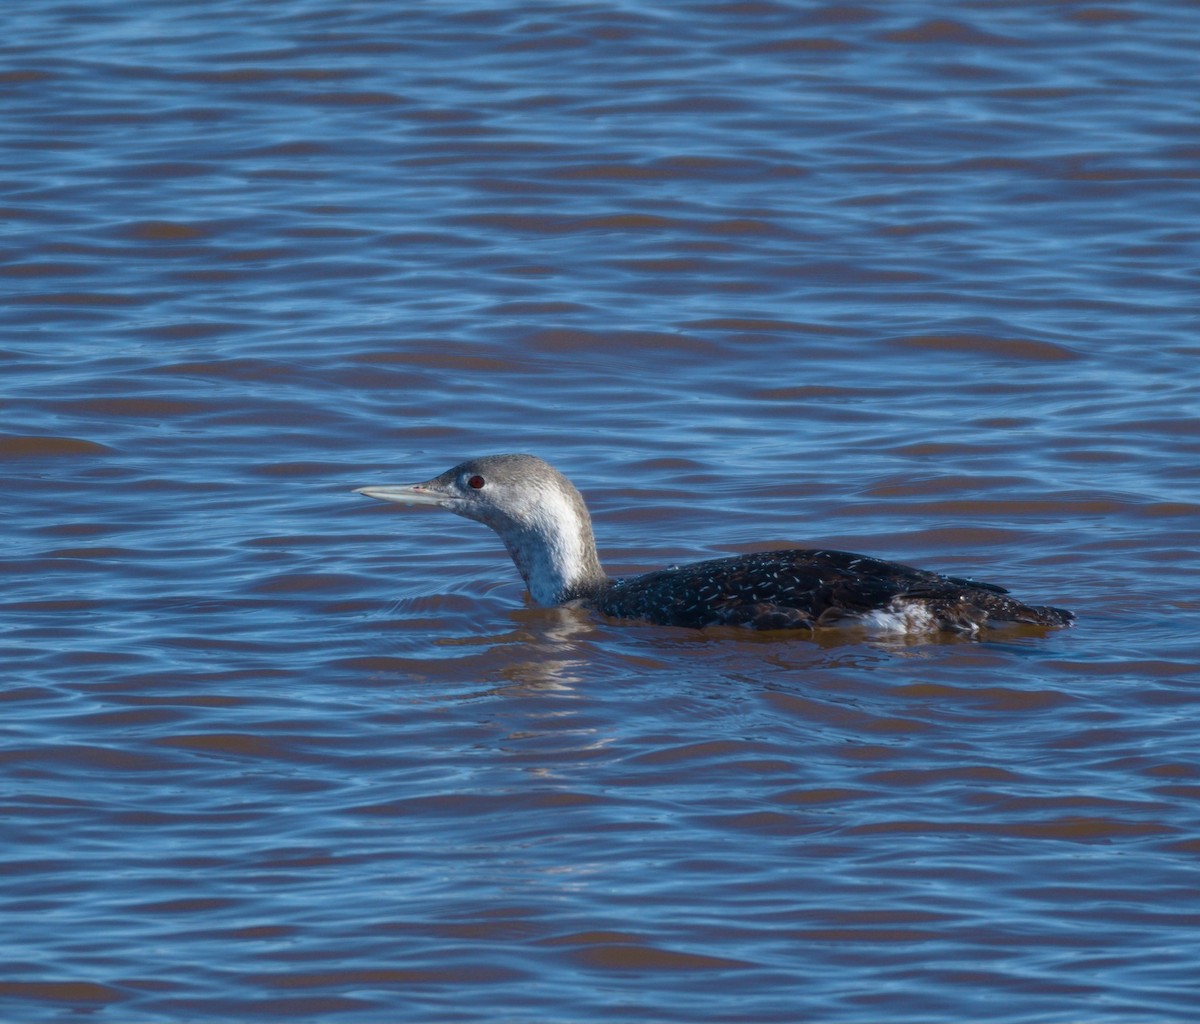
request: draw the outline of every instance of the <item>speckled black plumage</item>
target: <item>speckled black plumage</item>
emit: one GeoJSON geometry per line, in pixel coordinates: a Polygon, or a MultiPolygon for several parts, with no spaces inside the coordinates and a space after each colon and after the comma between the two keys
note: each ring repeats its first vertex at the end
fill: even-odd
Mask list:
{"type": "Polygon", "coordinates": [[[984,625],[1004,622],[1062,626],[1074,621],[1071,613],[1059,608],[1024,605],[1008,596],[1005,588],[842,551],[790,549],[761,552],[688,564],[615,581],[584,598],[584,603],[609,616],[676,626],[740,625],[761,629],[809,629],[884,611],[917,618],[927,612],[935,628],[972,632],[984,625]]]}

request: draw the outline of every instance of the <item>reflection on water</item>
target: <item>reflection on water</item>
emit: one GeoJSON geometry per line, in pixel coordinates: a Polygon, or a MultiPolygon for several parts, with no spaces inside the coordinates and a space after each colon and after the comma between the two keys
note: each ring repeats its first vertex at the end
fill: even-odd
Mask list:
{"type": "Polygon", "coordinates": [[[0,109],[3,292],[4,638],[0,1018],[186,1021],[290,1016],[326,1020],[913,1020],[1101,1021],[1191,1020],[1195,982],[1196,718],[1196,413],[1194,63],[1197,11],[1181,6],[998,5],[929,12],[910,5],[328,5],[67,4],[51,0],[9,14],[0,109]],[[1076,629],[926,640],[835,631],[811,637],[618,625],[572,609],[531,609],[505,550],[490,532],[452,517],[370,507],[349,493],[365,479],[421,480],[464,456],[529,450],[560,466],[586,494],[605,564],[615,575],[724,554],[795,545],[851,550],[1008,585],[1017,595],[1078,610],[1076,629]]]}

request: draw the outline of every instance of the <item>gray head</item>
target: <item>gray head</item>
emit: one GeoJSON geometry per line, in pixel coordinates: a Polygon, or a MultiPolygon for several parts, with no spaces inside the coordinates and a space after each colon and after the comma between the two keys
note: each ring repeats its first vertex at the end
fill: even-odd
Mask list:
{"type": "Polygon", "coordinates": [[[535,602],[546,607],[558,604],[580,595],[606,579],[596,553],[589,513],[578,490],[552,466],[538,457],[524,454],[502,454],[471,459],[424,483],[405,486],[365,487],[357,490],[366,496],[397,503],[438,506],[488,525],[502,537],[535,602]]]}

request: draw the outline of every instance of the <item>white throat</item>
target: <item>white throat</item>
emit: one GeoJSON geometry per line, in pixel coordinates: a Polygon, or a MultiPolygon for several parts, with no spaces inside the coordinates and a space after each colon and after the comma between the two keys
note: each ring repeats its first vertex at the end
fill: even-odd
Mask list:
{"type": "Polygon", "coordinates": [[[533,599],[539,605],[549,607],[559,604],[570,591],[584,579],[588,571],[588,556],[592,549],[590,524],[582,521],[572,502],[556,486],[530,488],[516,520],[499,531],[533,599]]]}

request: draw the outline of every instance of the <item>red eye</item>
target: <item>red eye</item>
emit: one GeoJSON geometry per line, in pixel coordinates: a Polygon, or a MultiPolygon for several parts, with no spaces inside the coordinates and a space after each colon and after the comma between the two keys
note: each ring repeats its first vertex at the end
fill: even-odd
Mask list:
{"type": "Polygon", "coordinates": [[[479,475],[473,475],[468,481],[468,485],[473,489],[480,489],[484,487],[485,483],[485,479],[479,475]]]}

